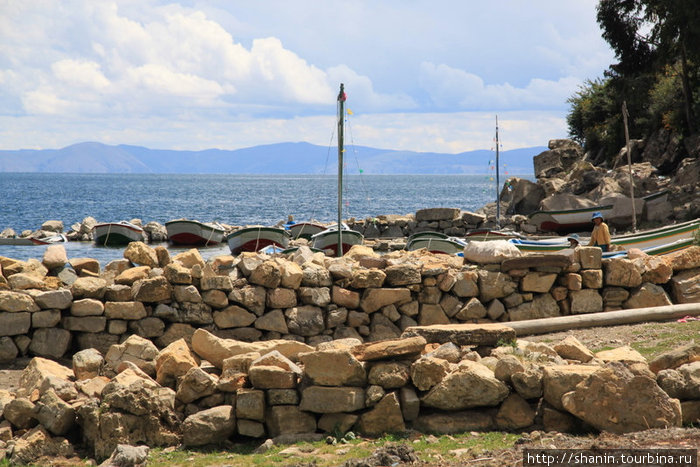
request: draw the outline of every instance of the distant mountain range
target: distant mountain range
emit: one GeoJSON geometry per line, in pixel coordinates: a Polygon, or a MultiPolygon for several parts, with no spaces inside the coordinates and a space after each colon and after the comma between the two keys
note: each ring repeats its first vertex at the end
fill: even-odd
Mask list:
{"type": "MultiPolygon", "coordinates": [[[[105,173],[217,173],[254,174],[332,174],[336,172],[336,149],[302,142],[264,145],[234,150],[209,149],[198,151],[161,150],[129,145],[107,145],[95,142],[85,142],[58,149],[30,150],[0,150],[0,172],[105,173]]],[[[495,158],[495,152],[487,150],[477,150],[454,154],[418,152],[351,146],[346,148],[345,162],[350,173],[381,174],[489,174],[495,158]]],[[[544,147],[530,147],[500,152],[501,173],[520,174],[532,174],[534,170],[532,158],[548,148],[544,147]]]]}

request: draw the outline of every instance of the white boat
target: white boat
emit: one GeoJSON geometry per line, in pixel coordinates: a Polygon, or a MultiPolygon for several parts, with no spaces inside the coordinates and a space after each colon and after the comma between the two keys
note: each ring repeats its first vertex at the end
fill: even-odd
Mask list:
{"type": "Polygon", "coordinates": [[[238,254],[244,251],[252,251],[256,252],[269,245],[274,245],[279,247],[286,248],[289,242],[289,235],[287,231],[283,229],[274,227],[255,226],[245,227],[230,233],[225,237],[232,254],[238,254]]]}
{"type": "Polygon", "coordinates": [[[353,245],[362,245],[364,237],[361,233],[350,229],[347,225],[343,224],[340,232],[338,232],[337,225],[334,224],[325,230],[312,236],[311,239],[313,248],[323,251],[330,256],[341,256],[347,253],[353,245]],[[338,245],[343,245],[339,253],[338,245]]]}
{"type": "MultiPolygon", "coordinates": [[[[664,244],[640,249],[648,255],[656,256],[668,254],[688,248],[694,245],[694,238],[687,238],[664,244]]],[[[624,257],[628,255],[628,250],[620,251],[603,252],[603,258],[607,258],[624,257]]]]}
{"type": "Polygon", "coordinates": [[[297,223],[285,225],[290,234],[293,239],[304,238],[308,240],[314,235],[323,231],[326,230],[326,226],[319,224],[311,222],[299,222],[297,223]]]}
{"type": "Polygon", "coordinates": [[[104,223],[95,225],[92,230],[94,242],[98,245],[106,246],[125,245],[134,241],[146,241],[146,236],[144,230],[140,227],[134,224],[124,221],[116,223],[104,223]]]}
{"type": "Polygon", "coordinates": [[[179,219],[166,222],[165,225],[169,239],[173,244],[182,245],[198,245],[205,246],[216,245],[224,241],[225,233],[225,228],[219,224],[211,223],[203,223],[195,220],[179,219]]]}
{"type": "Polygon", "coordinates": [[[48,236],[36,238],[32,237],[29,238],[32,244],[37,245],[49,245],[51,244],[67,242],[67,237],[63,234],[56,234],[48,236]]]}
{"type": "Polygon", "coordinates": [[[341,82],[339,94],[337,98],[338,116],[338,135],[337,139],[338,143],[338,187],[337,194],[338,198],[337,211],[337,223],[323,231],[316,234],[311,237],[312,247],[322,250],[334,256],[343,256],[354,245],[363,244],[364,237],[361,233],[350,229],[342,223],[342,206],[343,170],[344,138],[344,123],[345,113],[344,106],[346,99],[346,95],[344,91],[344,86],[341,82]]]}

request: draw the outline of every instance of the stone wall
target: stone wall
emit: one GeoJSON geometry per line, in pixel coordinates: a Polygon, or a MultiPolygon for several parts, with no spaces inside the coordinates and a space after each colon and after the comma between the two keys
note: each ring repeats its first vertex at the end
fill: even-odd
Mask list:
{"type": "Polygon", "coordinates": [[[237,257],[221,256],[206,264],[196,249],[170,258],[166,249],[133,242],[125,251],[125,259],[114,261],[101,268],[97,261],[85,258],[66,259],[63,246],[51,246],[43,259],[25,262],[0,258],[0,362],[28,354],[56,359],[82,349],[95,348],[103,352],[133,334],[152,340],[160,349],[202,327],[218,336],[245,341],[291,339],[314,345],[331,340],[352,337],[366,342],[398,337],[408,326],[459,323],[501,322],[699,301],[700,246],[667,257],[640,256],[633,259],[601,259],[600,250],[590,246],[558,255],[527,255],[492,264],[463,264],[462,258],[418,252],[394,252],[380,256],[367,247],[357,247],[342,259],[330,258],[303,248],[290,257],[246,254],[237,257]]]}
{"type": "Polygon", "coordinates": [[[30,462],[38,455],[69,455],[75,442],[84,444],[99,460],[109,456],[118,444],[146,443],[150,446],[209,445],[237,438],[271,438],[279,442],[342,436],[351,430],[370,436],[410,429],[438,433],[490,430],[541,429],[563,431],[600,430],[624,432],[700,421],[700,392],[698,385],[700,347],[692,345],[648,362],[628,346],[594,354],[571,337],[551,345],[516,340],[506,321],[637,306],[699,300],[700,246],[670,257],[602,260],[598,249],[584,247],[567,255],[525,256],[485,265],[464,264],[461,258],[416,252],[376,255],[370,248],[356,248],[340,260],[301,249],[289,258],[249,254],[221,257],[205,263],[195,249],[170,258],[166,250],[135,242],[125,249],[125,259],[100,267],[94,259],[67,259],[61,246],[49,248],[42,262],[1,259],[3,281],[0,293],[0,356],[9,361],[21,353],[36,355],[22,374],[17,392],[0,391],[0,454],[17,463],[30,462]],[[58,363],[72,354],[71,368],[58,363]]]}

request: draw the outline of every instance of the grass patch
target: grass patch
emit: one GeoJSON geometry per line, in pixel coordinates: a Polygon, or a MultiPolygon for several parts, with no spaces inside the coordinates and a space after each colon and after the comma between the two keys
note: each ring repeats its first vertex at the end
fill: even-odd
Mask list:
{"type": "Polygon", "coordinates": [[[331,445],[324,442],[306,443],[298,443],[294,445],[276,446],[261,455],[252,452],[262,441],[234,445],[229,450],[179,449],[151,449],[148,462],[149,467],[184,466],[191,467],[220,466],[261,467],[313,462],[319,467],[336,466],[352,459],[360,459],[368,457],[378,448],[391,443],[399,443],[411,446],[422,461],[433,462],[444,459],[456,459],[455,454],[451,451],[468,449],[470,455],[477,455],[486,452],[513,447],[520,435],[497,432],[434,436],[413,433],[405,435],[390,435],[376,439],[355,439],[346,444],[331,445]]]}

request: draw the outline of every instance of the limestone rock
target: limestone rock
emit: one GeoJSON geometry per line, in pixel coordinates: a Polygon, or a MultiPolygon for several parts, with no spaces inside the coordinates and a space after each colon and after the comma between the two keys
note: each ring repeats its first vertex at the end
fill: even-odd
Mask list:
{"type": "Polygon", "coordinates": [[[199,446],[222,443],[234,434],[236,426],[235,410],[233,406],[227,405],[222,405],[198,412],[186,418],[182,424],[183,442],[184,446],[199,446]]]}
{"type": "Polygon", "coordinates": [[[121,344],[111,346],[105,357],[105,361],[111,368],[116,369],[122,361],[127,361],[133,363],[144,372],[150,376],[155,376],[155,360],[159,353],[157,348],[151,341],[136,335],[132,335],[121,344]]]}
{"type": "Polygon", "coordinates": [[[384,359],[390,359],[394,357],[405,356],[419,354],[424,348],[427,342],[425,338],[421,336],[411,335],[404,335],[399,339],[394,339],[364,344],[352,348],[351,352],[359,361],[368,361],[384,359]]]}
{"type": "Polygon", "coordinates": [[[171,385],[181,377],[185,375],[190,369],[198,367],[199,363],[199,359],[192,352],[184,339],[178,339],[170,344],[159,353],[155,359],[156,381],[162,385],[171,385]]]}
{"type": "Polygon", "coordinates": [[[68,262],[66,251],[64,246],[59,244],[49,245],[44,252],[42,263],[47,269],[52,270],[57,268],[62,267],[68,262]]]}
{"type": "Polygon", "coordinates": [[[61,289],[57,290],[53,290],[41,292],[37,294],[33,297],[37,305],[42,309],[54,309],[63,310],[71,307],[71,303],[73,302],[73,297],[69,289],[61,289]]]}
{"type": "Polygon", "coordinates": [[[411,364],[410,371],[411,381],[416,388],[422,391],[427,391],[442,381],[451,369],[448,361],[442,359],[425,355],[411,364]]]}
{"type": "Polygon", "coordinates": [[[639,287],[642,283],[641,273],[633,261],[625,258],[613,258],[606,261],[604,265],[605,275],[605,284],[608,286],[617,286],[629,288],[639,287]]]}
{"type": "Polygon", "coordinates": [[[612,362],[597,370],[579,383],[574,390],[566,393],[561,398],[563,406],[566,410],[600,430],[618,433],[646,430],[652,428],[664,428],[681,425],[681,408],[678,400],[670,398],[656,383],[655,379],[642,375],[635,375],[621,363],[612,362]]]}
{"type": "Polygon", "coordinates": [[[603,300],[601,295],[594,289],[583,289],[581,290],[572,290],[569,294],[571,301],[571,314],[593,313],[603,311],[603,300]]]}
{"type": "Polygon", "coordinates": [[[535,412],[525,400],[519,394],[515,393],[509,395],[502,403],[495,418],[497,425],[500,430],[516,430],[526,428],[534,423],[535,416],[535,412]]]}
{"type": "Polygon", "coordinates": [[[184,374],[179,382],[176,395],[177,399],[186,404],[210,395],[214,394],[217,386],[218,378],[208,373],[199,367],[192,367],[184,374]]]}
{"type": "Polygon", "coordinates": [[[396,393],[393,392],[386,395],[371,409],[361,415],[357,423],[357,427],[359,432],[369,436],[376,436],[385,433],[393,433],[405,431],[405,425],[399,402],[396,393]]]}
{"type": "Polygon", "coordinates": [[[637,289],[632,292],[629,299],[623,303],[623,308],[642,308],[664,306],[673,304],[663,288],[657,285],[648,282],[643,284],[637,289]]]}
{"type": "Polygon", "coordinates": [[[321,386],[365,386],[367,379],[367,375],[363,364],[355,358],[350,351],[343,349],[330,349],[332,350],[317,351],[300,355],[300,359],[304,366],[305,375],[310,378],[313,384],[321,386]]]}
{"type": "Polygon", "coordinates": [[[420,336],[428,343],[437,343],[442,344],[450,342],[460,346],[469,345],[481,345],[494,346],[500,341],[511,341],[515,339],[515,331],[511,328],[501,324],[493,323],[473,324],[466,323],[462,324],[436,325],[423,327],[419,326],[407,328],[402,335],[402,339],[420,336]]]}
{"type": "Polygon", "coordinates": [[[64,435],[72,428],[75,423],[75,410],[67,403],[57,396],[53,390],[48,390],[42,394],[41,398],[36,404],[34,411],[34,416],[38,422],[54,435],[64,435]]]}
{"type": "Polygon", "coordinates": [[[594,354],[572,335],[566,336],[566,338],[554,345],[554,348],[559,355],[564,359],[580,361],[580,362],[585,363],[594,358],[594,354]]]}
{"type": "Polygon", "coordinates": [[[369,384],[380,386],[384,389],[396,389],[405,386],[409,380],[409,367],[407,364],[400,362],[378,362],[373,364],[368,374],[368,378],[367,380],[369,384]]]}
{"type": "Polygon", "coordinates": [[[700,268],[684,270],[677,274],[671,279],[672,293],[674,299],[674,303],[696,303],[700,302],[700,268]]]}
{"type": "Polygon", "coordinates": [[[0,311],[13,312],[11,313],[20,312],[30,312],[39,311],[39,308],[32,297],[24,293],[10,291],[0,290],[0,311]]]}
{"type": "Polygon", "coordinates": [[[448,375],[438,384],[431,389],[422,399],[422,404],[444,410],[461,410],[475,407],[494,406],[498,404],[508,395],[509,391],[505,384],[496,379],[492,371],[483,365],[466,360],[461,362],[458,369],[448,375]]]}
{"type": "Polygon", "coordinates": [[[161,276],[140,280],[134,283],[132,289],[132,293],[135,301],[144,302],[158,302],[170,300],[172,293],[172,287],[165,277],[161,276]]]}
{"type": "Polygon", "coordinates": [[[302,391],[302,398],[299,408],[304,411],[318,413],[332,413],[353,412],[365,408],[365,390],[360,387],[336,387],[310,386],[302,391]]]}
{"type": "Polygon", "coordinates": [[[599,367],[595,366],[579,365],[557,365],[553,366],[548,366],[544,367],[543,378],[543,395],[545,400],[551,405],[559,410],[565,410],[561,400],[562,396],[566,393],[574,390],[577,384],[596,371],[599,367]]]}
{"type": "Polygon", "coordinates": [[[31,342],[29,346],[29,350],[32,354],[44,357],[59,359],[69,350],[72,339],[71,333],[67,329],[53,328],[39,328],[34,331],[31,342]]]}
{"type": "Polygon", "coordinates": [[[366,289],[362,296],[360,306],[365,313],[372,313],[380,309],[385,306],[393,304],[398,306],[411,301],[411,294],[409,289],[403,288],[369,288],[371,289],[366,289]]]}
{"type": "Polygon", "coordinates": [[[665,369],[674,369],[691,362],[700,361],[700,344],[692,343],[663,353],[654,358],[649,364],[650,370],[655,373],[665,369]]]}
{"type": "Polygon", "coordinates": [[[316,418],[311,414],[302,412],[298,406],[292,405],[280,405],[271,407],[267,410],[265,423],[268,431],[269,436],[276,437],[281,435],[316,432],[316,418]]]}
{"type": "Polygon", "coordinates": [[[495,410],[482,410],[473,410],[441,412],[422,414],[413,422],[413,428],[421,432],[428,433],[444,434],[461,433],[473,431],[483,432],[492,431],[496,428],[495,419],[495,410]]]}
{"type": "Polygon", "coordinates": [[[148,266],[153,268],[158,267],[158,258],[154,249],[142,242],[130,242],[124,250],[124,257],[137,265],[148,266]]]}
{"type": "Polygon", "coordinates": [[[42,426],[38,426],[24,433],[16,442],[12,451],[9,461],[11,465],[21,465],[30,464],[37,461],[43,457],[52,457],[50,458],[63,457],[68,458],[74,455],[74,451],[71,445],[65,438],[59,437],[53,438],[42,426]]]}
{"type": "MultiPolygon", "coordinates": [[[[494,299],[506,297],[517,290],[517,283],[513,281],[510,275],[498,272],[483,270],[478,270],[478,276],[479,298],[482,303],[487,303],[494,299]]],[[[492,243],[490,242],[471,242],[474,243],[492,243]]]]}
{"type": "Polygon", "coordinates": [[[100,278],[86,277],[79,277],[71,286],[71,291],[74,299],[88,298],[103,299],[106,290],[107,284],[105,280],[100,278]]]}
{"type": "Polygon", "coordinates": [[[100,352],[95,349],[85,349],[74,354],[72,360],[73,371],[75,375],[76,380],[80,381],[95,378],[101,374],[105,361],[100,352]]]}

